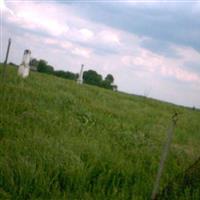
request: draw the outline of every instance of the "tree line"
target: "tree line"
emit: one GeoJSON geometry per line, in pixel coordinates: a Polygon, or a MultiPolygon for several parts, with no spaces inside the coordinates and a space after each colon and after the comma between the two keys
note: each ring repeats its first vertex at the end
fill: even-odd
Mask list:
{"type": "MultiPolygon", "coordinates": [[[[87,70],[89,71],[84,71],[83,76],[83,82],[87,84],[93,85],[108,89],[113,90],[117,90],[117,85],[114,85],[114,78],[112,74],[108,74],[105,78],[100,74],[93,70],[87,70]]],[[[48,62],[42,59],[38,60],[34,58],[33,58],[30,63],[30,66],[36,68],[38,72],[55,75],[56,76],[67,79],[73,80],[77,80],[77,79],[79,75],[78,73],[74,73],[69,71],[58,70],[54,70],[54,67],[48,64],[48,62]]]]}

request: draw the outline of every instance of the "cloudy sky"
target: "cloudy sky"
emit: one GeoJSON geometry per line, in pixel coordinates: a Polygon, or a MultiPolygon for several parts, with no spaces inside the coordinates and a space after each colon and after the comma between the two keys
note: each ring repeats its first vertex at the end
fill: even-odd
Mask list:
{"type": "Polygon", "coordinates": [[[184,1],[180,0],[174,1],[171,0],[167,1],[121,1],[117,0],[113,1],[96,1],[92,0],[82,1],[54,1],[40,0],[31,1],[5,0],[0,0],[1,16],[1,43],[0,62],[4,60],[6,47],[8,38],[12,37],[12,44],[9,61],[19,64],[21,61],[24,49],[30,49],[33,57],[45,59],[51,65],[56,69],[61,69],[75,72],[79,72],[81,64],[85,64],[85,70],[89,69],[93,69],[105,76],[109,73],[113,74],[115,78],[115,82],[118,86],[119,90],[135,94],[143,95],[183,105],[200,107],[200,1],[184,1]]]}

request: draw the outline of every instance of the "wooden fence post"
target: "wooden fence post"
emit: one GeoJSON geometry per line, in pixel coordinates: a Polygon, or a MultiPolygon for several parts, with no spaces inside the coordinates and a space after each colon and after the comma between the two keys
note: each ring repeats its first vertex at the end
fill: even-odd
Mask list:
{"type": "Polygon", "coordinates": [[[167,140],[166,141],[162,154],[160,162],[159,167],[153,189],[151,198],[152,200],[156,200],[157,196],[157,195],[159,188],[160,181],[164,167],[165,161],[167,157],[170,147],[172,140],[173,134],[178,118],[178,114],[176,111],[172,117],[172,124],[168,130],[167,140]]]}
{"type": "Polygon", "coordinates": [[[11,38],[9,38],[8,43],[7,49],[6,56],[3,66],[2,75],[3,81],[5,79],[6,75],[6,68],[9,54],[11,43],[11,38]]]}

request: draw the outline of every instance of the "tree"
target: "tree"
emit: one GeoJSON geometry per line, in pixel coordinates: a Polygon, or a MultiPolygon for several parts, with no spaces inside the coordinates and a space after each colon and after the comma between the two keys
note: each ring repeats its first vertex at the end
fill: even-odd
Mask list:
{"type": "Polygon", "coordinates": [[[101,86],[102,82],[102,76],[95,71],[93,70],[87,70],[89,71],[85,71],[83,74],[83,77],[84,83],[90,84],[92,85],[101,86]]]}
{"type": "Polygon", "coordinates": [[[60,70],[56,71],[54,71],[54,75],[56,75],[56,76],[68,79],[75,80],[78,78],[78,74],[73,73],[68,71],[67,72],[60,70]]]}
{"type": "Polygon", "coordinates": [[[110,74],[108,74],[105,79],[105,81],[109,82],[111,85],[114,81],[114,77],[110,74]]]}
{"type": "Polygon", "coordinates": [[[112,90],[117,90],[117,86],[115,85],[113,85],[114,79],[113,75],[109,74],[108,74],[103,81],[102,76],[95,71],[93,70],[89,70],[84,72],[83,77],[84,83],[85,83],[98,86],[101,87],[112,90]]]}
{"type": "Polygon", "coordinates": [[[105,87],[103,88],[114,90],[114,88],[112,84],[114,82],[114,78],[113,75],[109,74],[108,74],[102,82],[102,87],[105,87]]]}
{"type": "Polygon", "coordinates": [[[51,74],[54,72],[54,68],[50,65],[48,65],[47,61],[43,60],[39,60],[37,67],[37,70],[40,72],[51,74]]]}
{"type": "Polygon", "coordinates": [[[113,89],[111,84],[109,80],[103,80],[101,84],[101,87],[108,89],[112,89],[111,90],[113,89]]]}

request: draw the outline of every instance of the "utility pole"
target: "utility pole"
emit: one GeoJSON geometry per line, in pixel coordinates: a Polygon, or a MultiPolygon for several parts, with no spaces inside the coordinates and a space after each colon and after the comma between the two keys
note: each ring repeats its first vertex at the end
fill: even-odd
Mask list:
{"type": "Polygon", "coordinates": [[[6,56],[3,66],[2,74],[2,78],[5,79],[6,73],[6,68],[9,54],[11,43],[11,38],[9,38],[8,43],[7,49],[6,56]]]}
{"type": "Polygon", "coordinates": [[[78,85],[79,84],[83,84],[83,71],[84,65],[82,63],[81,68],[78,79],[77,80],[78,85]]]}
{"type": "Polygon", "coordinates": [[[163,171],[165,162],[169,151],[172,140],[174,129],[175,129],[178,118],[178,114],[176,111],[172,117],[172,123],[168,131],[168,133],[166,141],[162,154],[160,162],[159,167],[157,174],[156,179],[153,190],[151,198],[151,200],[156,200],[157,198],[158,191],[159,189],[160,181],[163,171]]]}

